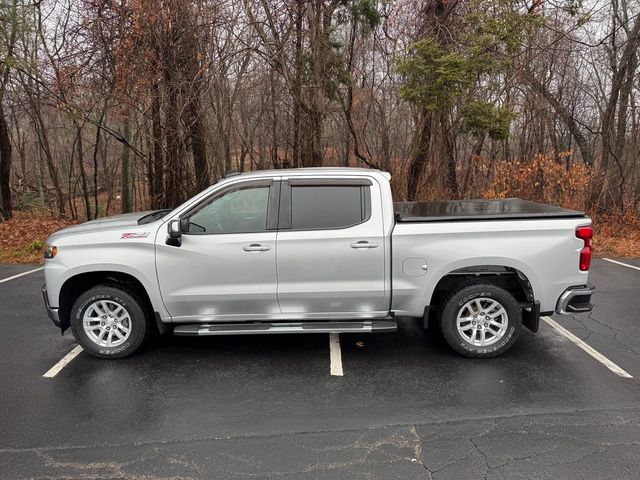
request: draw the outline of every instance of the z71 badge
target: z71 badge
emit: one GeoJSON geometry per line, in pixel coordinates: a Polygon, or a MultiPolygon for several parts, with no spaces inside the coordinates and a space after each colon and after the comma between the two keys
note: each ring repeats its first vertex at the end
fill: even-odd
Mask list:
{"type": "Polygon", "coordinates": [[[122,239],[144,238],[148,238],[149,232],[129,232],[125,233],[122,233],[121,238],[122,239]]]}

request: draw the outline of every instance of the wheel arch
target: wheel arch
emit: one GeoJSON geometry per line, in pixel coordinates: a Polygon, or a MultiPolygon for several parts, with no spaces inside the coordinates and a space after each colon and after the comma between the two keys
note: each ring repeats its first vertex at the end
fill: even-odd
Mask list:
{"type": "Polygon", "coordinates": [[[479,263],[455,268],[441,275],[436,283],[427,299],[427,307],[424,317],[424,328],[432,328],[439,320],[438,313],[445,299],[452,290],[456,290],[470,284],[483,282],[490,283],[506,290],[511,293],[521,306],[534,306],[536,301],[534,284],[531,279],[532,275],[528,275],[519,268],[501,263],[489,264],[479,263]]]}
{"type": "Polygon", "coordinates": [[[114,270],[100,270],[96,271],[89,271],[75,274],[66,279],[60,288],[59,299],[59,314],[62,330],[69,326],[71,310],[75,301],[81,294],[98,285],[105,284],[112,286],[120,286],[136,294],[142,303],[149,320],[153,319],[154,311],[154,307],[148,292],[141,280],[132,274],[114,270]]]}
{"type": "Polygon", "coordinates": [[[434,299],[439,292],[449,290],[462,284],[473,283],[480,281],[490,282],[511,292],[517,300],[533,302],[535,297],[533,287],[530,280],[525,273],[518,269],[510,266],[502,265],[474,265],[470,266],[457,268],[440,277],[433,290],[432,296],[429,303],[432,304],[434,299]]]}

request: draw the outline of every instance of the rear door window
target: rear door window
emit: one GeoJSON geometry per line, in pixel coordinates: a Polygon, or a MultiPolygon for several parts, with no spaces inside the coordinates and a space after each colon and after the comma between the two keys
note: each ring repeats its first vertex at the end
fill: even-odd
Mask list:
{"type": "Polygon", "coordinates": [[[365,195],[369,195],[369,187],[360,185],[291,185],[291,228],[295,230],[346,228],[363,222],[368,215],[365,195]]]}

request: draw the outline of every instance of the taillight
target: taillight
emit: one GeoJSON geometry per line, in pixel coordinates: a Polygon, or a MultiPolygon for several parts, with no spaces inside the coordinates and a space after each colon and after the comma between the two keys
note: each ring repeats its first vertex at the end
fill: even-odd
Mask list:
{"type": "Polygon", "coordinates": [[[591,242],[593,235],[593,230],[591,226],[582,226],[576,228],[576,237],[583,240],[584,245],[580,253],[579,267],[581,271],[588,271],[590,266],[591,259],[592,253],[591,242]]]}

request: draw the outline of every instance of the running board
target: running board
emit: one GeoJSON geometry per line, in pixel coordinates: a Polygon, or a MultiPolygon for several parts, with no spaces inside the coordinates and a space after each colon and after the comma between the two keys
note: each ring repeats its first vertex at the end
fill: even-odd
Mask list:
{"type": "Polygon", "coordinates": [[[372,321],[347,321],[319,322],[315,321],[303,322],[275,322],[243,323],[195,324],[177,325],[172,332],[176,335],[187,336],[230,335],[253,334],[313,333],[360,333],[383,332],[393,332],[397,330],[397,325],[396,321],[378,320],[372,321]]]}

